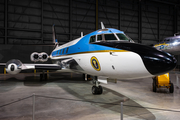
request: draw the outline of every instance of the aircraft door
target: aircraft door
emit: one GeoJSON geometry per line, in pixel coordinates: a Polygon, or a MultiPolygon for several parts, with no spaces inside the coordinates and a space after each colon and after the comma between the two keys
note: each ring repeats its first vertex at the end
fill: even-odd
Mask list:
{"type": "Polygon", "coordinates": [[[109,69],[110,74],[112,74],[116,75],[117,73],[116,65],[118,62],[118,53],[113,51],[110,51],[109,54],[109,58],[110,62],[109,66],[110,64],[109,69]]]}

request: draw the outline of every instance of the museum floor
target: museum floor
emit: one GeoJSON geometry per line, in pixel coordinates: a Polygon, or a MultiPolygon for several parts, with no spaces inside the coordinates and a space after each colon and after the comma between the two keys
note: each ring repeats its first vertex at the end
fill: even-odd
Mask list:
{"type": "Polygon", "coordinates": [[[59,75],[54,73],[50,75],[48,80],[43,82],[39,82],[39,76],[34,77],[34,74],[26,73],[22,73],[14,76],[10,75],[0,75],[0,120],[32,120],[32,108],[33,94],[35,94],[35,120],[119,120],[121,116],[120,115],[121,110],[120,103],[124,101],[123,112],[124,120],[141,120],[139,119],[148,120],[176,120],[180,119],[180,89],[177,88],[177,83],[175,73],[171,73],[170,76],[171,81],[175,84],[175,89],[173,94],[169,93],[169,90],[164,88],[158,89],[157,93],[152,92],[152,78],[143,79],[129,80],[130,81],[125,80],[117,81],[117,83],[111,82],[107,84],[101,84],[104,89],[103,95],[91,95],[91,89],[92,85],[90,81],[83,81],[82,75],[78,74],[64,73],[59,73],[59,75]]]}

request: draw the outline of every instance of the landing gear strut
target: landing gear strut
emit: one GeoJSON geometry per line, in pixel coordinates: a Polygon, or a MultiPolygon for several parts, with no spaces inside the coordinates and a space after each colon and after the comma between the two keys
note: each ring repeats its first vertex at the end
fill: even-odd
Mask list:
{"type": "Polygon", "coordinates": [[[44,73],[44,70],[42,74],[40,74],[40,81],[48,80],[47,79],[47,73],[44,73]]]}
{"type": "Polygon", "coordinates": [[[95,76],[94,78],[93,76],[93,81],[92,81],[94,85],[93,84],[92,90],[92,94],[96,95],[101,94],[103,93],[103,89],[101,85],[100,87],[98,80],[97,81],[97,76],[95,76]]]}

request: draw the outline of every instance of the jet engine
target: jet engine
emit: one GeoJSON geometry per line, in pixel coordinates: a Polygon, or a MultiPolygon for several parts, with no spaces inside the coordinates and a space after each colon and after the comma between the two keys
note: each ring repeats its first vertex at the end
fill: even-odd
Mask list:
{"type": "Polygon", "coordinates": [[[31,61],[36,62],[40,61],[39,60],[39,54],[37,52],[33,52],[35,53],[32,53],[30,57],[31,61]]]}
{"type": "Polygon", "coordinates": [[[17,74],[21,71],[22,63],[21,61],[16,59],[13,59],[9,61],[6,63],[6,71],[10,74],[17,74]]]}
{"type": "Polygon", "coordinates": [[[48,54],[44,52],[43,52],[39,54],[39,61],[44,62],[46,62],[48,59],[48,54]]]}
{"type": "Polygon", "coordinates": [[[42,62],[46,62],[48,59],[48,54],[44,52],[40,53],[35,52],[33,53],[32,53],[30,57],[31,61],[36,62],[40,62],[38,61],[42,62]]]}

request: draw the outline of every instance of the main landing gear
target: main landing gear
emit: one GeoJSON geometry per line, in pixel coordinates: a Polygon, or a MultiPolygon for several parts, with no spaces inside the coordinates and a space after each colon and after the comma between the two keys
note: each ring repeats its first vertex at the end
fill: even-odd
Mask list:
{"type": "Polygon", "coordinates": [[[99,95],[103,93],[103,89],[102,86],[98,85],[100,84],[97,79],[97,76],[96,76],[92,78],[94,79],[93,80],[92,83],[93,81],[92,94],[97,95],[99,95]]]}
{"type": "Polygon", "coordinates": [[[44,81],[47,80],[47,72],[46,74],[43,70],[43,73],[40,74],[40,81],[44,81]]]}

